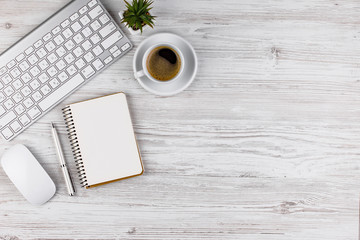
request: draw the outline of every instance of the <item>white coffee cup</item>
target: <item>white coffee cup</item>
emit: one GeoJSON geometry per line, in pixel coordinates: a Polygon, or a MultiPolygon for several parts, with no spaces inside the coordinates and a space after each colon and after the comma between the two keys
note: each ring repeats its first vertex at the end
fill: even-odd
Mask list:
{"type": "Polygon", "coordinates": [[[168,82],[173,81],[179,77],[183,71],[184,69],[185,64],[185,60],[181,51],[175,46],[171,44],[167,43],[160,43],[150,47],[145,53],[143,56],[142,63],[142,69],[134,73],[136,79],[137,78],[138,79],[144,76],[144,75],[148,78],[155,82],[159,82],[164,83],[168,82]],[[174,50],[180,58],[181,62],[180,70],[179,71],[176,75],[176,76],[169,80],[163,81],[164,80],[159,80],[152,77],[147,68],[147,59],[150,53],[157,47],[168,47],[174,50]]]}

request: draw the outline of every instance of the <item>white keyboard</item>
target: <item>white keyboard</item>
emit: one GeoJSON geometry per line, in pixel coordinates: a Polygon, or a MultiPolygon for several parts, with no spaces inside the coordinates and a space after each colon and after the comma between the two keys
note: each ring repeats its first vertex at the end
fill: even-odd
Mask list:
{"type": "Polygon", "coordinates": [[[4,139],[9,141],[15,137],[74,91],[131,49],[132,45],[128,39],[119,28],[99,0],[76,0],[71,2],[11,47],[0,56],[0,133],[4,139]]]}

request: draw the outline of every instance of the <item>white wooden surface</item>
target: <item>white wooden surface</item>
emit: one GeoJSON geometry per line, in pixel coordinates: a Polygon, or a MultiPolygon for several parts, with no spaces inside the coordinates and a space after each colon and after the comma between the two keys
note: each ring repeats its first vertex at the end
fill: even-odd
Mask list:
{"type": "MultiPolygon", "coordinates": [[[[174,32],[188,39],[196,49],[199,59],[199,71],[195,81],[186,91],[173,97],[157,97],[143,90],[132,76],[132,60],[135,49],[94,80],[83,87],[9,144],[0,139],[0,154],[15,143],[23,143],[29,147],[56,183],[57,193],[50,202],[40,207],[31,206],[19,195],[1,168],[0,173],[0,239],[95,239],[296,239],[358,239],[360,174],[359,170],[360,146],[360,2],[356,0],[339,1],[333,0],[271,0],[267,1],[253,0],[185,0],[179,1],[155,0],[153,12],[157,17],[156,30],[130,37],[136,46],[150,34],[163,31],[174,32]],[[122,90],[128,94],[135,129],[139,142],[146,171],[143,176],[88,190],[82,189],[76,179],[77,197],[68,197],[56,156],[48,122],[55,121],[59,127],[68,162],[75,178],[75,168],[66,138],[60,110],[65,104],[122,90]]],[[[68,0],[0,0],[0,51],[4,50],[66,3],[68,0]]],[[[125,5],[119,0],[103,0],[113,16],[125,5]]]]}

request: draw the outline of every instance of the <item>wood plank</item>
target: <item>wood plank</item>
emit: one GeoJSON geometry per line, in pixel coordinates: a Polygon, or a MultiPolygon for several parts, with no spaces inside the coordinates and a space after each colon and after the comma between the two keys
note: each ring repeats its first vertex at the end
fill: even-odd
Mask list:
{"type": "MultiPolygon", "coordinates": [[[[360,130],[359,91],[360,75],[359,64],[360,48],[358,24],[360,20],[358,1],[350,0],[345,2],[318,0],[295,1],[291,0],[272,1],[248,0],[243,1],[187,0],[181,1],[157,0],[152,13],[158,16],[155,30],[130,38],[136,46],[148,36],[156,32],[170,31],[185,37],[193,44],[199,58],[199,70],[195,81],[187,90],[173,97],[159,97],[146,92],[133,77],[132,68],[133,50],[95,79],[88,83],[10,143],[0,140],[0,154],[15,143],[22,143],[29,147],[57,185],[57,193],[50,202],[40,207],[31,206],[19,194],[1,168],[0,173],[0,239],[212,239],[358,239],[359,217],[359,182],[360,130]],[[60,110],[65,104],[111,93],[115,91],[123,91],[127,93],[135,128],[146,170],[143,176],[88,190],[81,188],[76,180],[77,197],[68,197],[52,142],[49,124],[53,120],[58,126],[72,174],[75,178],[76,172],[67,140],[60,110]]],[[[31,0],[17,2],[4,0],[0,9],[0,52],[4,50],[69,1],[31,0]]],[[[104,4],[118,20],[116,13],[125,6],[122,1],[103,0],[104,4]]]]}

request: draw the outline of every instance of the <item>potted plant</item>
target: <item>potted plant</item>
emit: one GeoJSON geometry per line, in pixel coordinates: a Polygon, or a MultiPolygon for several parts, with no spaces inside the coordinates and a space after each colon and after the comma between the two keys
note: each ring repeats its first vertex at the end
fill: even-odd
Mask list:
{"type": "Polygon", "coordinates": [[[149,26],[153,29],[154,25],[155,16],[152,16],[149,11],[153,8],[149,6],[153,5],[153,1],[149,0],[133,0],[131,4],[125,0],[126,8],[128,8],[123,12],[119,12],[119,15],[122,20],[121,23],[122,23],[127,27],[131,34],[138,34],[143,32],[143,30],[149,26]]]}

